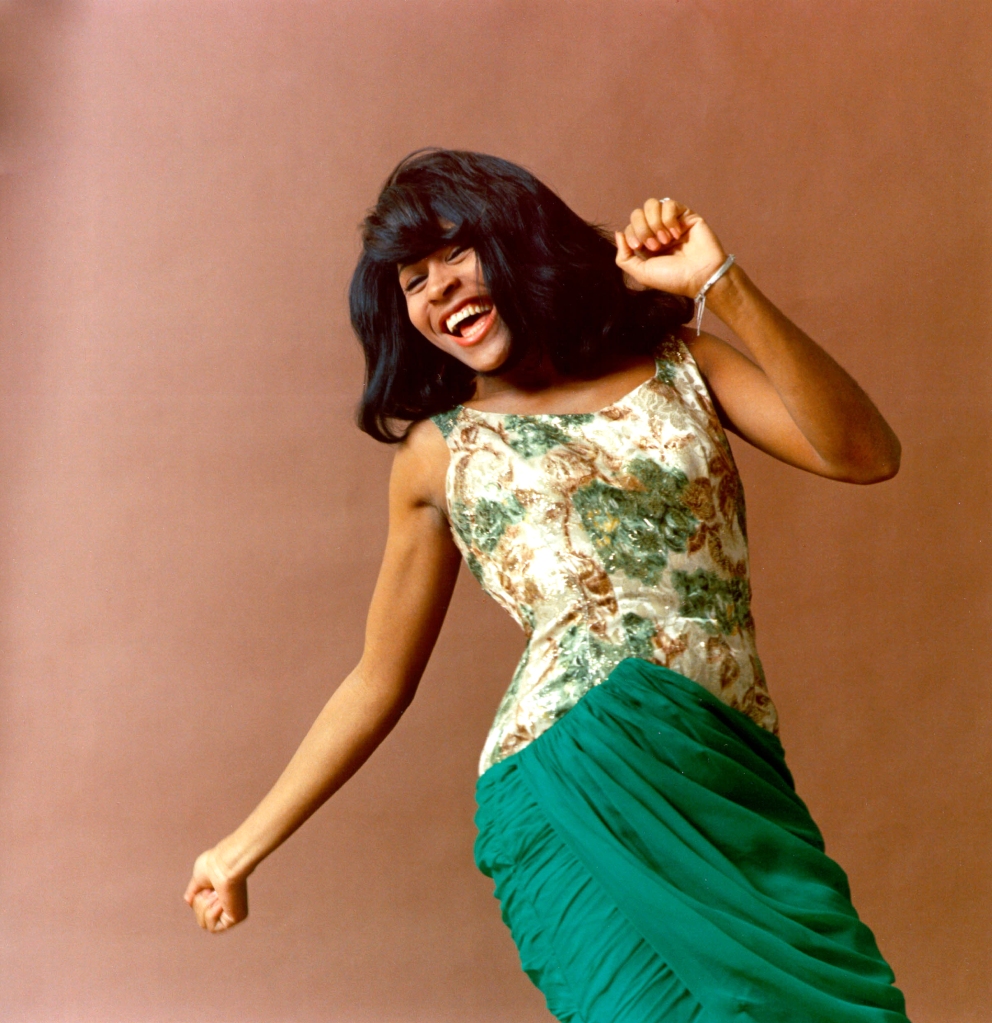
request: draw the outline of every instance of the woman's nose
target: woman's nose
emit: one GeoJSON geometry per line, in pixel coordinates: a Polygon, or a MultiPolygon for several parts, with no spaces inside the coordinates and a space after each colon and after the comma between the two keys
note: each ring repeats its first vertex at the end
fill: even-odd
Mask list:
{"type": "Polygon", "coordinates": [[[431,266],[428,273],[427,292],[429,300],[437,301],[446,297],[453,288],[457,287],[457,274],[454,268],[442,261],[431,266]]]}

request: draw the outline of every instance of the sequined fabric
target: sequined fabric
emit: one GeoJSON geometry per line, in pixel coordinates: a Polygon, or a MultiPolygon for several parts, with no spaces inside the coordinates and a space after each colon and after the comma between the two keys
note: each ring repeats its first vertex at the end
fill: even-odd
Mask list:
{"type": "Polygon", "coordinates": [[[480,772],[517,751],[554,724],[625,657],[640,657],[688,676],[769,731],[777,734],[777,716],[754,644],[743,491],[728,442],[695,361],[683,341],[671,336],[658,348],[655,376],[598,413],[515,415],[459,407],[434,417],[452,453],[445,486],[454,541],[482,586],[524,629],[528,643],[499,707],[480,759],[480,772]]]}

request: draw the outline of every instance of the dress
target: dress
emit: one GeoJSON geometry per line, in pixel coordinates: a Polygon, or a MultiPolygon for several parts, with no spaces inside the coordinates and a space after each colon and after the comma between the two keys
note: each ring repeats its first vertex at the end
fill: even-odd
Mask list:
{"type": "Polygon", "coordinates": [[[903,998],[871,934],[852,908],[846,875],[824,852],[822,836],[795,791],[755,644],[751,612],[743,491],[728,443],[702,376],[684,342],[671,335],[657,349],[655,376],[596,414],[511,415],[458,407],[433,418],[452,452],[446,485],[453,539],[479,582],[522,626],[528,641],[487,739],[479,762],[476,863],[492,879],[525,968],[558,1020],[586,1023],[752,1022],[906,1023],[903,998]]]}

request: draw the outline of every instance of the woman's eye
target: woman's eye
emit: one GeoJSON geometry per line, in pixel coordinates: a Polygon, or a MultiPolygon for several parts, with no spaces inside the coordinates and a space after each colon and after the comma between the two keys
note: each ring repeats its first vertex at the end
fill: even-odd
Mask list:
{"type": "Polygon", "coordinates": [[[452,262],[464,256],[468,250],[466,246],[454,246],[448,256],[448,261],[452,262]]]}
{"type": "Polygon", "coordinates": [[[403,287],[404,292],[408,294],[413,293],[422,284],[425,279],[424,275],[419,275],[409,278],[406,282],[403,287]]]}

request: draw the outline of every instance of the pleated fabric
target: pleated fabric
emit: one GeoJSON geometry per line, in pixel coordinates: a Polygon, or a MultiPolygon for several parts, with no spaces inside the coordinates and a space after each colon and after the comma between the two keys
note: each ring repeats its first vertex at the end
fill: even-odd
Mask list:
{"type": "Polygon", "coordinates": [[[550,1012],[564,1023],[906,1023],[904,1000],[869,928],[856,916],[845,872],[825,854],[822,835],[795,790],[779,739],[684,675],[637,658],[628,658],[552,727],[519,752],[487,769],[477,784],[475,863],[491,879],[527,974],[545,995],[550,1012]]]}

